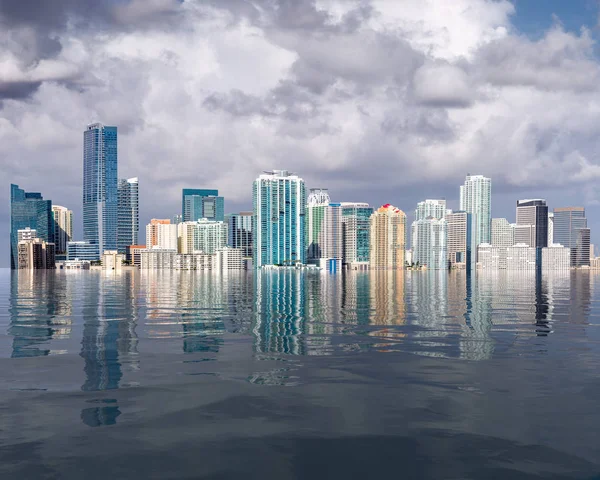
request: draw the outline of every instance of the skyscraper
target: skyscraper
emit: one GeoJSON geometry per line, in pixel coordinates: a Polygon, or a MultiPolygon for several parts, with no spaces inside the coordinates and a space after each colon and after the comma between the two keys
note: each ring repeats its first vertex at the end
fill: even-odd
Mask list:
{"type": "Polygon", "coordinates": [[[334,271],[341,267],[343,248],[342,211],[341,203],[332,203],[326,189],[312,189],[308,197],[306,209],[306,226],[307,262],[315,263],[334,271]]]}
{"type": "Polygon", "coordinates": [[[72,219],[73,221],[73,212],[65,207],[53,204],[52,209],[54,224],[54,236],[55,250],[57,255],[65,255],[67,250],[67,243],[72,240],[73,234],[72,219]]]}
{"type": "Polygon", "coordinates": [[[218,190],[212,189],[182,189],[182,221],[196,221],[202,218],[215,221],[224,221],[224,198],[218,195],[218,190]]]}
{"type": "Polygon", "coordinates": [[[52,211],[52,202],[49,200],[44,200],[40,193],[26,192],[18,187],[18,185],[11,184],[11,209],[10,242],[11,268],[15,270],[18,266],[18,231],[28,228],[36,230],[38,238],[48,243],[54,243],[54,223],[52,211]]]}
{"type": "Polygon", "coordinates": [[[474,266],[474,262],[476,255],[476,248],[474,244],[474,225],[472,221],[472,214],[461,211],[446,214],[447,226],[447,250],[448,260],[450,268],[463,268],[470,269],[474,266]]]}
{"type": "Polygon", "coordinates": [[[342,214],[343,250],[342,256],[344,265],[350,270],[367,269],[369,265],[370,245],[370,218],[373,213],[373,208],[366,203],[341,202],[342,214]]]}
{"type": "Polygon", "coordinates": [[[252,231],[253,216],[253,212],[241,212],[236,214],[230,214],[226,216],[226,221],[228,225],[228,245],[233,248],[238,248],[242,250],[242,256],[245,258],[251,258],[253,255],[253,229],[252,231]]]}
{"type": "Polygon", "coordinates": [[[548,247],[552,246],[554,243],[554,213],[549,211],[548,216],[548,247]]]}
{"type": "Polygon", "coordinates": [[[507,248],[515,244],[515,230],[516,224],[510,224],[506,218],[493,218],[492,221],[491,246],[498,247],[507,248]]]}
{"type": "Polygon", "coordinates": [[[256,179],[253,186],[254,223],[254,266],[258,268],[267,265],[287,265],[306,262],[305,215],[306,196],[304,180],[296,175],[284,170],[275,170],[261,175],[256,179]]]}
{"type": "Polygon", "coordinates": [[[415,212],[415,220],[421,220],[430,217],[437,219],[445,218],[447,211],[446,200],[442,199],[425,199],[427,200],[418,203],[415,212]]]}
{"type": "Polygon", "coordinates": [[[97,245],[98,257],[106,250],[117,250],[118,213],[117,140],[117,127],[96,123],[89,125],[84,133],[84,143],[83,202],[83,239],[93,245],[97,245]]]}
{"type": "Polygon", "coordinates": [[[146,245],[148,249],[157,246],[164,249],[172,249],[177,250],[178,246],[177,224],[171,224],[170,220],[166,219],[152,219],[150,223],[146,227],[146,245]]]}
{"type": "Polygon", "coordinates": [[[370,216],[370,269],[403,269],[405,261],[406,237],[406,213],[387,203],[381,207],[370,216]]]}
{"type": "Polygon", "coordinates": [[[139,182],[137,177],[128,179],[120,179],[118,185],[118,249],[119,253],[126,254],[128,246],[137,245],[138,241],[139,225],[139,182]]]}
{"type": "Polygon", "coordinates": [[[516,210],[515,244],[525,244],[530,247],[541,248],[547,247],[548,243],[548,208],[544,199],[528,199],[526,200],[518,200],[516,210]]]}
{"type": "Polygon", "coordinates": [[[447,227],[446,216],[447,212],[445,200],[436,200],[429,199],[418,203],[415,212],[415,220],[411,226],[411,238],[412,262],[421,266],[427,266],[428,269],[443,269],[447,267],[447,227]]]}
{"type": "Polygon", "coordinates": [[[177,225],[178,237],[178,251],[182,254],[192,254],[196,252],[202,252],[206,254],[212,254],[227,245],[227,224],[205,219],[201,219],[195,222],[183,222],[177,225]]]}
{"type": "Polygon", "coordinates": [[[587,220],[584,207],[563,207],[554,209],[554,242],[571,249],[571,266],[578,266],[589,265],[589,255],[578,251],[579,247],[584,248],[587,241],[588,245],[589,252],[589,229],[587,229],[587,220]],[[588,230],[587,232],[580,232],[584,229],[588,230]]]}
{"type": "Polygon", "coordinates": [[[490,243],[491,239],[491,179],[480,175],[472,175],[468,174],[463,185],[460,188],[460,210],[465,211],[473,215],[473,221],[475,225],[475,245],[486,243],[490,243]]]}
{"type": "Polygon", "coordinates": [[[444,218],[439,219],[431,217],[418,220],[412,223],[412,262],[421,266],[425,266],[430,270],[442,270],[447,268],[447,220],[444,218]]]}

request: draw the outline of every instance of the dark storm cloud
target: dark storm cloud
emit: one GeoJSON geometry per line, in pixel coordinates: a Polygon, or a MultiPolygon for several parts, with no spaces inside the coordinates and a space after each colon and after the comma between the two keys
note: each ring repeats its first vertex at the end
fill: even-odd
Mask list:
{"type": "Polygon", "coordinates": [[[6,83],[0,82],[0,99],[18,99],[18,100],[27,98],[38,89],[42,82],[7,82],[6,83]]]}

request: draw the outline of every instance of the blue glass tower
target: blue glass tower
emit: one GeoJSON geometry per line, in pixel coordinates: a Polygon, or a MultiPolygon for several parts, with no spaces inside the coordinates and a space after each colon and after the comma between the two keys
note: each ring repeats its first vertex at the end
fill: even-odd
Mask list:
{"type": "Polygon", "coordinates": [[[24,229],[28,227],[37,231],[37,237],[47,242],[54,243],[54,223],[52,209],[52,202],[49,200],[44,200],[41,193],[36,193],[26,192],[17,185],[11,184],[11,212],[10,241],[11,269],[17,268],[17,258],[18,230],[24,229]]]}
{"type": "Polygon", "coordinates": [[[117,167],[118,163],[117,148],[117,127],[107,126],[97,123],[89,125],[84,133],[84,161],[83,184],[83,237],[85,241],[98,246],[98,259],[104,250],[117,250],[118,209],[118,188],[117,167]]]}
{"type": "Polygon", "coordinates": [[[182,217],[183,221],[196,221],[202,218],[215,221],[224,221],[224,198],[218,195],[218,190],[210,189],[182,189],[182,217]]]}
{"type": "Polygon", "coordinates": [[[255,267],[259,268],[266,265],[291,265],[299,263],[306,263],[305,214],[306,202],[306,196],[304,180],[284,170],[278,170],[265,173],[255,180],[253,188],[254,219],[253,230],[255,234],[253,238],[254,246],[253,251],[255,267]]]}

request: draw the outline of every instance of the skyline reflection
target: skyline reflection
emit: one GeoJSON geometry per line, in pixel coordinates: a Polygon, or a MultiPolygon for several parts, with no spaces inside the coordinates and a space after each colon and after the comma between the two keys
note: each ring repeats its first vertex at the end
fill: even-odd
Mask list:
{"type": "Polygon", "coordinates": [[[139,383],[139,375],[148,354],[201,354],[212,360],[225,353],[233,334],[252,341],[251,347],[255,355],[276,354],[299,356],[321,356],[366,351],[389,352],[400,351],[435,357],[453,357],[482,362],[497,355],[514,355],[535,345],[538,352],[550,352],[554,345],[550,333],[567,328],[585,329],[580,334],[590,336],[586,328],[593,311],[594,272],[577,271],[536,276],[535,272],[417,272],[352,272],[334,275],[328,273],[279,270],[226,275],[208,273],[170,272],[108,274],[93,272],[22,272],[10,276],[9,321],[6,332],[11,341],[10,351],[0,354],[16,358],[52,356],[56,354],[78,354],[81,358],[84,377],[81,387],[84,391],[112,390],[139,383]]]}

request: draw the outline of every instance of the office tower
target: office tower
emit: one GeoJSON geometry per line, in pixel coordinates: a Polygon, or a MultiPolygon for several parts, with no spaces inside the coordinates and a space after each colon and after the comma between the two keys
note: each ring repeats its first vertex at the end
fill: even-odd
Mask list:
{"type": "Polygon", "coordinates": [[[415,265],[424,266],[431,270],[441,270],[447,268],[447,222],[445,218],[435,218],[431,217],[414,221],[412,225],[412,260],[415,265]]]}
{"type": "Polygon", "coordinates": [[[308,197],[306,209],[306,226],[307,262],[316,264],[333,271],[337,271],[341,267],[343,247],[342,208],[340,203],[332,203],[326,189],[312,189],[308,197]]]}
{"type": "Polygon", "coordinates": [[[590,228],[581,228],[577,230],[577,237],[576,250],[575,265],[573,266],[579,267],[586,266],[590,266],[590,228]]]}
{"type": "Polygon", "coordinates": [[[237,248],[241,249],[243,258],[251,258],[253,255],[253,232],[252,228],[253,220],[253,212],[241,212],[234,214],[228,214],[226,217],[226,222],[228,226],[228,245],[233,248],[237,248]]]}
{"type": "Polygon", "coordinates": [[[369,264],[370,246],[370,218],[373,213],[373,209],[366,203],[341,202],[342,214],[343,250],[342,255],[343,263],[349,270],[361,270],[368,269],[369,264]]]}
{"type": "Polygon", "coordinates": [[[182,222],[183,221],[183,217],[181,214],[177,214],[173,216],[172,224],[178,224],[182,222]]]}
{"type": "Polygon", "coordinates": [[[224,198],[218,195],[218,190],[210,189],[182,189],[182,221],[196,221],[202,218],[215,221],[224,221],[224,198]]]}
{"type": "Polygon", "coordinates": [[[468,174],[463,185],[460,188],[460,210],[473,214],[473,218],[475,233],[475,245],[491,242],[491,179],[480,175],[472,175],[468,174]]]}
{"type": "Polygon", "coordinates": [[[371,269],[403,269],[405,265],[406,231],[406,214],[401,210],[387,203],[381,207],[370,216],[370,252],[369,265],[371,269]]]}
{"type": "Polygon", "coordinates": [[[37,237],[48,243],[54,243],[54,227],[52,209],[52,202],[49,200],[44,200],[40,193],[26,192],[17,185],[11,184],[11,206],[10,241],[11,268],[15,270],[18,266],[18,231],[23,229],[30,228],[36,230],[37,237]]]}
{"type": "Polygon", "coordinates": [[[531,247],[538,248],[542,248],[547,247],[548,237],[548,208],[544,199],[532,199],[530,200],[518,200],[516,210],[515,244],[524,244],[531,247]]]}
{"type": "Polygon", "coordinates": [[[554,243],[554,213],[549,211],[548,216],[548,245],[549,247],[553,245],[554,243]]]}
{"type": "Polygon", "coordinates": [[[511,224],[504,218],[492,218],[491,239],[491,245],[497,247],[502,247],[506,248],[515,244],[515,230],[516,224],[511,224]]]}
{"type": "Polygon", "coordinates": [[[73,212],[65,207],[53,204],[52,209],[54,225],[54,239],[56,254],[64,255],[66,252],[66,248],[67,242],[71,241],[73,236],[72,219],[73,221],[73,212]]]}
{"type": "Polygon", "coordinates": [[[191,254],[197,252],[202,252],[206,254],[213,254],[217,250],[226,246],[227,242],[227,225],[223,222],[219,222],[202,219],[196,222],[183,222],[177,225],[178,235],[178,252],[182,254],[191,254]]]}
{"type": "Polygon", "coordinates": [[[96,259],[99,259],[104,250],[117,250],[118,207],[117,146],[117,127],[111,126],[105,126],[100,123],[89,124],[84,134],[84,144],[83,161],[84,165],[83,178],[83,239],[96,247],[97,253],[96,259]]]}
{"type": "Polygon", "coordinates": [[[217,250],[215,253],[215,269],[218,271],[224,272],[232,270],[239,271],[243,269],[243,262],[242,249],[229,247],[225,247],[217,250]]]}
{"type": "Polygon", "coordinates": [[[449,267],[452,268],[470,269],[474,266],[476,254],[474,227],[475,227],[472,214],[462,211],[459,211],[446,214],[447,226],[447,250],[449,267]]]}
{"type": "Polygon", "coordinates": [[[254,266],[258,268],[267,265],[290,265],[298,263],[302,264],[306,263],[305,214],[306,197],[304,180],[296,175],[284,170],[277,170],[260,175],[253,183],[254,226],[254,266]]]}
{"type": "Polygon", "coordinates": [[[137,177],[128,179],[121,179],[118,183],[118,228],[117,232],[118,238],[118,252],[121,254],[126,254],[128,245],[129,246],[138,244],[139,220],[139,179],[137,177]]]}
{"type": "Polygon", "coordinates": [[[432,199],[425,199],[427,200],[418,203],[415,212],[415,220],[422,220],[431,217],[431,218],[440,219],[445,218],[447,211],[446,200],[432,199]]]}
{"type": "Polygon", "coordinates": [[[554,209],[554,242],[563,246],[571,249],[571,266],[577,267],[578,266],[589,265],[588,257],[589,253],[586,255],[578,250],[580,244],[583,248],[586,242],[585,237],[590,234],[580,233],[580,229],[587,229],[587,220],[584,207],[565,207],[554,209]],[[585,263],[581,264],[582,260],[585,263]]]}

